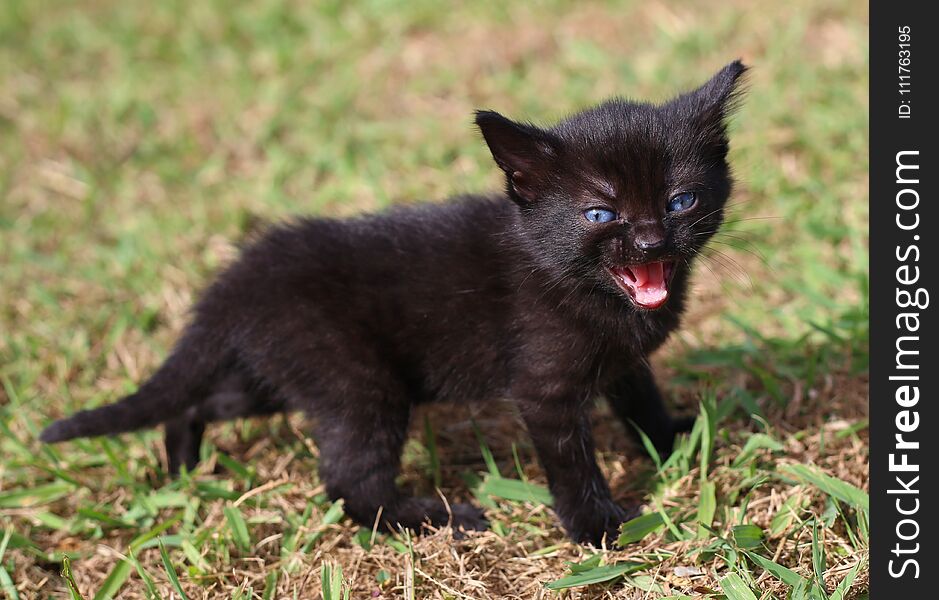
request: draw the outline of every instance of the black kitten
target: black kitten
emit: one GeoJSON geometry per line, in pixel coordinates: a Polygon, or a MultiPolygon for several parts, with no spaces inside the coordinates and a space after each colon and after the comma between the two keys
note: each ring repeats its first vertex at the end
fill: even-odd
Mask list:
{"type": "Polygon", "coordinates": [[[403,496],[394,483],[413,405],[438,400],[469,402],[507,396],[516,402],[549,480],[557,514],[573,540],[594,543],[613,535],[628,513],[614,502],[596,461],[588,413],[596,396],[605,395],[620,418],[643,429],[661,453],[669,453],[677,427],[665,410],[646,359],[680,323],[692,259],[722,222],[722,210],[731,189],[725,125],[744,66],[738,61],[726,66],[702,87],[660,105],[613,100],[570,117],[549,130],[514,122],[492,111],[477,112],[476,121],[508,183],[505,195],[466,197],[347,220],[307,219],[271,228],[206,290],[187,329],[168,359],[137,392],[115,403],[53,423],[41,435],[45,442],[123,432],[165,423],[171,468],[194,467],[205,422],[284,410],[302,411],[311,417],[321,457],[320,472],[331,498],[344,498],[347,513],[362,524],[371,525],[381,509],[382,526],[418,528],[425,522],[475,529],[486,526],[481,511],[467,505],[451,505],[452,516],[441,500],[403,496]]]}

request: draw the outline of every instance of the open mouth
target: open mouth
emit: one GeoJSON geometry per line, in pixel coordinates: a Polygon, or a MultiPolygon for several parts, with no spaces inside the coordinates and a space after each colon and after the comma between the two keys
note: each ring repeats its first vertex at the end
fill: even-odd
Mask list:
{"type": "Polygon", "coordinates": [[[622,266],[609,269],[619,287],[627,293],[637,306],[646,309],[656,309],[664,305],[668,298],[668,286],[673,270],[673,262],[653,262],[645,264],[622,266]]]}

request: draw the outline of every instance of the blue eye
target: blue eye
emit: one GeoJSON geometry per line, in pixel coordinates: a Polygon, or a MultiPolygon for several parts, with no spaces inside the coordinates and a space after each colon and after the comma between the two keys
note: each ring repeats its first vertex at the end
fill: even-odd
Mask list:
{"type": "Polygon", "coordinates": [[[677,212],[687,210],[696,204],[696,195],[692,192],[683,192],[672,197],[667,204],[667,212],[677,212]]]}
{"type": "Polygon", "coordinates": [[[591,222],[598,223],[605,223],[610,222],[616,219],[616,213],[610,210],[601,208],[592,208],[587,210],[583,213],[586,219],[591,222]]]}

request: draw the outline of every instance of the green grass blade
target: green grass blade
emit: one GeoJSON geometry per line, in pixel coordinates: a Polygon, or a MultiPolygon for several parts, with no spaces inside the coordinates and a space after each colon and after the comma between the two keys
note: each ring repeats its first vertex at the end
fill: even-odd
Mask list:
{"type": "Polygon", "coordinates": [[[810,600],[810,583],[807,579],[803,579],[794,586],[790,593],[789,600],[810,600]]]}
{"type": "Polygon", "coordinates": [[[665,523],[660,513],[655,512],[645,514],[628,521],[621,526],[620,535],[617,540],[618,546],[625,546],[639,541],[643,539],[648,535],[664,527],[665,523]]]}
{"type": "Polygon", "coordinates": [[[265,580],[265,586],[262,595],[262,600],[273,600],[277,591],[277,585],[279,578],[279,571],[275,570],[269,572],[265,580]]]}
{"type": "Polygon", "coordinates": [[[862,490],[842,480],[807,466],[799,464],[793,464],[782,467],[782,471],[805,483],[809,483],[829,495],[847,504],[863,510],[869,512],[869,495],[862,490]]]}
{"type": "Polygon", "coordinates": [[[90,520],[95,521],[108,528],[121,528],[126,529],[135,528],[136,524],[113,517],[106,513],[88,508],[83,507],[76,511],[78,515],[90,520]]]}
{"type": "Polygon", "coordinates": [[[299,519],[293,519],[288,515],[289,528],[284,537],[284,540],[281,546],[281,555],[282,559],[288,558],[296,551],[300,536],[302,533],[302,529],[311,517],[315,505],[313,501],[308,501],[304,510],[299,519]]]}
{"type": "MultiPolygon", "coordinates": [[[[83,597],[79,591],[71,571],[71,564],[69,559],[66,555],[63,560],[61,575],[65,581],[69,592],[70,598],[73,600],[84,600],[83,597]]],[[[96,595],[94,600],[98,600],[98,596],[96,595]]]]}
{"type": "Polygon", "coordinates": [[[6,596],[8,600],[19,600],[19,595],[15,585],[11,577],[3,565],[0,563],[0,590],[2,590],[6,596]]]}
{"type": "Polygon", "coordinates": [[[699,457],[700,463],[700,477],[702,481],[706,481],[708,476],[708,471],[711,460],[713,449],[716,426],[714,420],[714,404],[707,398],[703,398],[700,403],[700,414],[698,418],[702,420],[700,453],[699,457]]]}
{"type": "Polygon", "coordinates": [[[663,474],[663,465],[661,457],[651,440],[641,428],[635,423],[630,420],[631,424],[639,436],[642,444],[647,453],[652,460],[656,467],[656,471],[661,475],[663,474]]]}
{"type": "Polygon", "coordinates": [[[799,515],[808,503],[810,498],[800,493],[792,495],[784,501],[771,521],[770,530],[771,535],[776,536],[781,534],[787,530],[796,521],[801,521],[799,515]]]}
{"type": "Polygon", "coordinates": [[[240,510],[232,505],[224,507],[223,512],[228,523],[230,532],[236,545],[241,552],[248,553],[251,548],[251,542],[246,522],[240,510]]]}
{"type": "Polygon", "coordinates": [[[546,584],[545,587],[550,590],[558,590],[585,586],[614,580],[624,575],[644,569],[651,565],[647,563],[635,562],[627,562],[618,564],[601,566],[574,574],[546,584]]]}
{"type": "Polygon", "coordinates": [[[0,542],[0,562],[1,564],[4,557],[9,543],[12,538],[13,534],[12,527],[5,530],[3,538],[0,542]]]}
{"type": "Polygon", "coordinates": [[[4,557],[9,543],[13,535],[13,530],[10,528],[5,531],[2,541],[0,541],[0,590],[3,590],[9,600],[19,600],[18,592],[11,577],[2,564],[3,557],[4,557]]]}
{"type": "Polygon", "coordinates": [[[721,588],[728,600],[758,600],[752,591],[737,574],[732,573],[721,579],[721,588]]]}
{"type": "Polygon", "coordinates": [[[134,566],[129,562],[121,559],[120,558],[95,595],[93,600],[110,600],[114,599],[128,578],[134,566]]]}
{"type": "Polygon", "coordinates": [[[764,535],[763,531],[758,526],[750,524],[734,526],[732,530],[732,534],[735,544],[742,549],[749,550],[760,547],[763,541],[764,535]]]}
{"type": "Polygon", "coordinates": [[[14,489],[0,493],[0,509],[6,509],[29,508],[53,502],[66,496],[74,490],[74,485],[60,481],[27,488],[14,489]]]}
{"type": "Polygon", "coordinates": [[[500,477],[501,475],[496,462],[475,420],[473,420],[472,425],[473,431],[479,445],[485,463],[490,474],[495,477],[500,477]]]}
{"type": "Polygon", "coordinates": [[[133,553],[129,553],[128,559],[132,564],[141,579],[144,583],[148,597],[152,600],[159,600],[159,595],[156,589],[154,581],[147,570],[146,570],[133,553]]]}
{"type": "Polygon", "coordinates": [[[654,501],[654,505],[657,512],[660,516],[664,524],[669,530],[675,538],[677,540],[685,539],[685,537],[672,520],[666,511],[665,511],[660,498],[657,497],[653,499],[654,501]]]}
{"type": "Polygon", "coordinates": [[[712,524],[716,510],[716,487],[713,481],[702,481],[700,484],[700,495],[699,506],[696,520],[699,524],[697,535],[697,539],[705,539],[710,535],[708,529],[712,524]]]}
{"type": "Polygon", "coordinates": [[[869,544],[869,514],[863,511],[857,514],[857,527],[860,537],[864,544],[869,544]]]}
{"type": "Polygon", "coordinates": [[[517,445],[514,441],[512,444],[512,449],[513,459],[517,474],[519,479],[523,481],[529,481],[525,473],[518,453],[518,449],[517,445]]]}
{"type": "MultiPolygon", "coordinates": [[[[675,452],[673,452],[673,456],[677,454],[680,456],[680,461],[684,468],[681,474],[685,475],[693,463],[702,435],[702,430],[704,426],[704,422],[699,415],[696,419],[688,436],[682,436],[681,440],[675,452]]],[[[667,463],[671,461],[671,456],[668,462],[667,463]]]]}
{"type": "Polygon", "coordinates": [[[130,549],[134,551],[141,549],[149,542],[178,523],[182,520],[182,515],[180,514],[163,522],[140,535],[132,540],[129,545],[130,549]]]}
{"type": "Polygon", "coordinates": [[[759,449],[767,449],[776,452],[780,452],[784,450],[784,446],[780,443],[768,435],[763,433],[756,433],[751,435],[740,452],[731,465],[735,468],[739,468],[749,461],[759,449]]]}
{"type": "Polygon", "coordinates": [[[662,587],[656,582],[653,576],[646,574],[642,574],[634,577],[626,575],[623,576],[623,582],[626,586],[633,587],[653,595],[652,597],[659,597],[662,595],[663,591],[662,587]]]}
{"type": "Polygon", "coordinates": [[[214,500],[221,499],[235,501],[242,495],[239,492],[225,488],[210,482],[204,481],[195,482],[195,492],[202,498],[208,500],[214,500]]]}
{"type": "Polygon", "coordinates": [[[342,569],[340,565],[333,565],[324,562],[321,567],[321,595],[323,600],[343,600],[342,583],[342,569]]]}
{"type": "Polygon", "coordinates": [[[761,556],[753,552],[745,551],[746,556],[758,565],[784,583],[793,587],[803,584],[806,580],[801,576],[795,572],[787,568],[761,556]]]}
{"type": "Polygon", "coordinates": [[[442,472],[438,452],[435,432],[429,418],[425,414],[424,425],[424,431],[425,445],[428,451],[430,467],[435,488],[440,488],[442,484],[442,472]]]}
{"type": "Polygon", "coordinates": [[[508,500],[534,503],[549,506],[553,505],[553,499],[548,489],[540,485],[519,480],[488,476],[480,489],[480,493],[491,496],[508,500]]]}
{"type": "Polygon", "coordinates": [[[186,556],[188,562],[194,567],[200,571],[205,572],[211,570],[211,567],[202,556],[199,550],[188,540],[182,540],[181,544],[181,548],[186,556]]]}
{"type": "Polygon", "coordinates": [[[824,577],[824,573],[827,567],[824,545],[819,536],[819,524],[817,520],[813,521],[812,536],[812,562],[816,581],[823,589],[825,586],[824,577]]]}
{"type": "Polygon", "coordinates": [[[339,522],[344,515],[343,504],[343,500],[340,499],[333,503],[324,515],[321,523],[317,530],[310,535],[301,550],[301,554],[306,554],[320,538],[325,532],[327,527],[339,522]]]}
{"type": "Polygon", "coordinates": [[[847,574],[843,580],[839,584],[831,595],[829,600],[844,600],[848,591],[852,586],[863,563],[863,561],[859,561],[847,574]]]}
{"type": "Polygon", "coordinates": [[[222,452],[218,452],[216,456],[218,463],[228,471],[249,484],[253,481],[253,475],[250,469],[233,458],[222,452]]]}
{"type": "Polygon", "coordinates": [[[566,562],[566,564],[571,573],[576,575],[582,573],[587,572],[601,566],[601,563],[603,559],[603,554],[597,553],[579,562],[566,562]]]}
{"type": "Polygon", "coordinates": [[[181,586],[177,573],[164,544],[160,541],[159,546],[161,558],[165,571],[170,582],[174,589],[180,596],[181,600],[188,600],[186,595],[181,586]]]}

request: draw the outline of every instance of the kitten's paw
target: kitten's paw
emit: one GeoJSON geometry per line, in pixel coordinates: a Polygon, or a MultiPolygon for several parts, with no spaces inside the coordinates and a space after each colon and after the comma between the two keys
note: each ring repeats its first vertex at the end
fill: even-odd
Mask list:
{"type": "Polygon", "coordinates": [[[489,527],[489,523],[486,518],[483,510],[472,505],[471,504],[450,504],[452,516],[450,520],[450,524],[454,533],[454,537],[462,538],[464,532],[475,531],[486,531],[489,527]]]}
{"type": "Polygon", "coordinates": [[[596,505],[580,507],[577,512],[566,519],[561,519],[570,538],[574,541],[581,544],[590,544],[597,547],[604,545],[608,548],[616,548],[616,541],[619,537],[621,524],[639,515],[638,507],[623,507],[611,501],[596,505]]]}
{"type": "Polygon", "coordinates": [[[469,504],[454,503],[447,506],[442,501],[431,498],[410,498],[399,506],[397,514],[393,516],[392,523],[420,532],[429,525],[435,528],[451,526],[455,537],[462,537],[463,532],[487,530],[489,524],[481,509],[469,504]]]}

